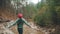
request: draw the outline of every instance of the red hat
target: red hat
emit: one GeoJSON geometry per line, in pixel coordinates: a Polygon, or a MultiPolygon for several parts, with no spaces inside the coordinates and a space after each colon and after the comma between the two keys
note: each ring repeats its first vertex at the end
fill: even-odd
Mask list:
{"type": "Polygon", "coordinates": [[[22,12],[21,14],[20,12],[18,15],[18,18],[22,18],[23,16],[22,12]]]}

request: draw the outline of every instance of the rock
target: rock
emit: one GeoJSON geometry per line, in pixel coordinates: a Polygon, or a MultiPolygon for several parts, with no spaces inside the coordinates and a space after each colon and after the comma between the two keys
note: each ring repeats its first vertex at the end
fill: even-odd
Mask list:
{"type": "MultiPolygon", "coordinates": [[[[4,26],[4,23],[0,23],[0,34],[15,34],[12,32],[13,31],[9,29],[4,26]]],[[[6,24],[6,23],[5,22],[5,24],[6,24]]]]}

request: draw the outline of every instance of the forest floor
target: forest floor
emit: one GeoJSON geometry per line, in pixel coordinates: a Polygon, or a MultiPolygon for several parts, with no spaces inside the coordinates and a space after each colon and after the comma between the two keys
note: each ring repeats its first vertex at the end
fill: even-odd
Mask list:
{"type": "MultiPolygon", "coordinates": [[[[23,30],[23,34],[46,34],[44,32],[35,30],[30,28],[26,25],[24,23],[23,30]]],[[[17,25],[13,26],[10,28],[10,29],[13,33],[14,31],[14,34],[18,34],[17,27],[17,25]]],[[[33,22],[31,21],[29,21],[29,24],[34,27],[35,27],[33,22]]],[[[2,23],[0,24],[1,26],[0,29],[1,28],[0,31],[1,30],[2,30],[5,28],[3,26],[2,23]],[[1,27],[2,27],[3,27],[3,29],[2,29],[1,27]]],[[[8,32],[11,32],[9,31],[8,30],[8,29],[5,30],[8,32]]],[[[0,32],[0,34],[1,34],[1,33],[0,32]]]]}
{"type": "MultiPolygon", "coordinates": [[[[24,26],[23,30],[23,34],[45,34],[43,32],[35,30],[30,28],[26,25],[24,24],[23,28],[24,26]]],[[[12,27],[13,32],[16,34],[18,34],[17,27],[16,25],[12,27]]],[[[30,24],[33,24],[31,21],[30,24]]],[[[34,26],[33,25],[33,27],[34,27],[34,26]]]]}

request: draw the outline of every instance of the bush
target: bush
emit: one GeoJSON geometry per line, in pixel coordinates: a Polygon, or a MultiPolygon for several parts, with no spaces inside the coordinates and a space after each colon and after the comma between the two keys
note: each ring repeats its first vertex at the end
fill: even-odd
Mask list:
{"type": "Polygon", "coordinates": [[[49,12],[45,11],[47,12],[44,12],[41,14],[36,15],[34,19],[34,22],[38,25],[44,27],[45,26],[49,26],[53,24],[52,20],[52,16],[51,12],[47,11],[49,12]]]}

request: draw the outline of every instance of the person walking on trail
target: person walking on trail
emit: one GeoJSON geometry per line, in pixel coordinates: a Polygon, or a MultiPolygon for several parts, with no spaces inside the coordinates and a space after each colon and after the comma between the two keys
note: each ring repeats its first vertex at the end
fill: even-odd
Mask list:
{"type": "Polygon", "coordinates": [[[21,34],[23,34],[23,25],[24,23],[31,28],[35,29],[33,27],[29,25],[25,19],[24,19],[22,14],[20,13],[18,14],[18,18],[12,25],[8,26],[10,27],[16,24],[17,24],[18,33],[21,34]]]}

